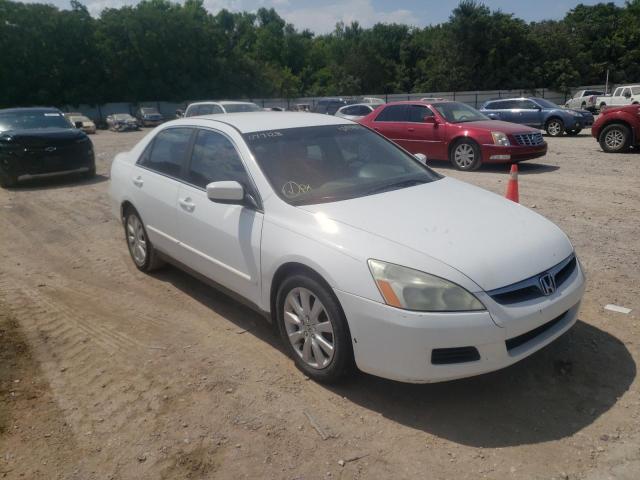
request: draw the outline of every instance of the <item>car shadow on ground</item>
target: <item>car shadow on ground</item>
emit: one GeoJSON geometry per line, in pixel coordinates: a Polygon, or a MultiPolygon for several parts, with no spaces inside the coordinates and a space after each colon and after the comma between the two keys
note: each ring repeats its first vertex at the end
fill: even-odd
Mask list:
{"type": "MultiPolygon", "coordinates": [[[[523,175],[547,173],[558,170],[561,166],[527,162],[517,163],[519,174],[525,174],[523,175]]],[[[508,174],[512,164],[484,164],[478,169],[472,173],[504,173],[508,174]]],[[[434,162],[429,162],[428,166],[440,170],[458,171],[449,162],[434,162]]],[[[459,173],[463,174],[466,172],[461,172],[459,173]]]]}
{"type": "MultiPolygon", "coordinates": [[[[362,407],[378,413],[395,422],[461,444],[478,447],[502,447],[545,442],[570,436],[592,423],[611,408],[628,389],[636,376],[636,365],[625,345],[611,334],[579,320],[572,329],[549,346],[507,369],[477,377],[444,383],[417,385],[386,380],[359,372],[344,383],[326,388],[362,407]]],[[[281,352],[285,351],[274,326],[259,314],[223,293],[173,267],[169,267],[153,274],[156,278],[171,284],[235,325],[236,333],[250,334],[281,352]]]]}
{"type": "Polygon", "coordinates": [[[28,180],[21,180],[16,186],[5,189],[13,192],[42,190],[86,186],[101,183],[109,180],[108,176],[98,174],[91,178],[86,178],[79,175],[67,175],[56,177],[30,179],[28,180]]]}
{"type": "Polygon", "coordinates": [[[579,320],[572,330],[543,350],[504,370],[467,379],[436,384],[412,385],[389,381],[366,375],[356,377],[355,383],[331,388],[335,392],[359,405],[406,426],[426,432],[451,441],[473,447],[494,448],[539,443],[569,437],[592,423],[611,408],[630,386],[636,375],[636,365],[629,352],[621,341],[607,333],[579,320]]]}

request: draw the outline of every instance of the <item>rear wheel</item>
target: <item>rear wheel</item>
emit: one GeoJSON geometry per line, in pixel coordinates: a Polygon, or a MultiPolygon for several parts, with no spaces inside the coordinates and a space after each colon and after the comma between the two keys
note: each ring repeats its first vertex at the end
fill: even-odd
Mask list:
{"type": "Polygon", "coordinates": [[[599,111],[602,112],[605,108],[606,110],[607,104],[603,102],[602,102],[599,106],[599,111]]]}
{"type": "Polygon", "coordinates": [[[564,133],[565,129],[564,124],[562,120],[558,118],[551,118],[547,123],[545,128],[548,135],[554,137],[560,136],[564,133]]]}
{"type": "Polygon", "coordinates": [[[1,170],[0,171],[0,186],[3,188],[8,188],[16,186],[18,182],[17,176],[8,173],[1,170]]]}
{"type": "Polygon", "coordinates": [[[279,286],[276,303],[278,326],[286,348],[299,369],[316,381],[328,383],[339,381],[351,373],[353,364],[353,356],[349,331],[344,314],[334,294],[321,282],[309,275],[299,273],[288,278],[279,286]]]}
{"type": "Polygon", "coordinates": [[[125,220],[124,227],[128,248],[132,259],[137,268],[144,272],[150,272],[160,267],[163,263],[160,259],[157,252],[148,238],[144,225],[138,214],[133,208],[128,208],[125,214],[125,220]]]}
{"type": "Polygon", "coordinates": [[[470,171],[478,169],[482,162],[480,149],[476,143],[468,139],[458,140],[452,148],[450,154],[450,160],[454,167],[462,171],[470,171]]]}
{"type": "Polygon", "coordinates": [[[617,153],[626,151],[629,147],[631,137],[629,128],[625,125],[621,124],[612,124],[605,127],[600,134],[599,138],[599,142],[603,150],[608,153],[617,153]]]}

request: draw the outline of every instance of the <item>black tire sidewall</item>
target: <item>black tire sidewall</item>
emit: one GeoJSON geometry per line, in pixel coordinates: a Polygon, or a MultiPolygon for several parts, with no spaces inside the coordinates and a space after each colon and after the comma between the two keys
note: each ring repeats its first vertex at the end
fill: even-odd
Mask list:
{"type": "Polygon", "coordinates": [[[346,319],[338,300],[325,284],[312,276],[304,273],[295,273],[283,281],[279,287],[275,303],[277,324],[286,352],[294,361],[296,365],[303,373],[316,381],[324,383],[334,383],[343,379],[351,373],[353,364],[353,351],[351,343],[351,338],[346,319]],[[328,366],[320,370],[306,365],[294,349],[289,340],[284,323],[284,304],[286,297],[292,289],[302,287],[313,292],[322,303],[330,317],[334,332],[334,357],[328,366]]]}
{"type": "Polygon", "coordinates": [[[456,141],[451,149],[450,156],[450,162],[457,170],[464,171],[472,171],[476,170],[480,167],[482,163],[481,152],[479,147],[477,143],[471,140],[467,139],[463,139],[456,141]],[[458,165],[455,161],[455,151],[460,144],[468,144],[473,148],[474,152],[474,160],[470,167],[462,167],[458,165]]]}
{"type": "Polygon", "coordinates": [[[629,146],[630,137],[630,133],[629,129],[625,125],[619,124],[610,124],[612,125],[605,126],[602,130],[599,137],[599,142],[602,150],[608,153],[618,153],[623,152],[627,150],[629,146]],[[612,149],[608,148],[605,141],[605,137],[608,132],[617,129],[623,133],[625,140],[622,146],[618,149],[612,149]]]}

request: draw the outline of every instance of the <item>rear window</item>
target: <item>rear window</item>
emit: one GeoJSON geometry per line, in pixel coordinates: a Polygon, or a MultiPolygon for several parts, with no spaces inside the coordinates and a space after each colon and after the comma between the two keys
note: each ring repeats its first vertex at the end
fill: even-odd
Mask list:
{"type": "Polygon", "coordinates": [[[391,105],[384,108],[378,115],[375,120],[375,121],[379,122],[383,121],[390,122],[394,121],[399,122],[403,122],[407,121],[407,105],[391,105]]]}
{"type": "Polygon", "coordinates": [[[162,131],[155,137],[150,146],[139,160],[138,164],[156,172],[176,178],[180,178],[181,174],[182,168],[189,145],[192,133],[192,128],[170,128],[162,131]]]}
{"type": "Polygon", "coordinates": [[[224,107],[227,113],[248,112],[256,112],[262,110],[258,106],[252,103],[244,104],[237,103],[239,104],[225,104],[224,107]]]}

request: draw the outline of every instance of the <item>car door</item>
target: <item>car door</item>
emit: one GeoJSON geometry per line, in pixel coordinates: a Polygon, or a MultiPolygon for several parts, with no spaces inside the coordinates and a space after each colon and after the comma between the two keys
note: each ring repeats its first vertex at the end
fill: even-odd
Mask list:
{"type": "Polygon", "coordinates": [[[412,153],[424,153],[428,158],[435,159],[446,159],[446,147],[444,141],[444,133],[445,125],[438,123],[431,123],[425,122],[425,117],[435,117],[434,113],[427,107],[423,105],[409,105],[407,111],[407,121],[405,125],[406,130],[399,144],[412,153]]]}
{"type": "Polygon", "coordinates": [[[485,110],[487,110],[487,114],[489,118],[506,121],[511,121],[512,113],[510,109],[511,102],[504,100],[492,102],[485,106],[485,110]]]}
{"type": "Polygon", "coordinates": [[[621,103],[623,87],[618,87],[613,93],[611,97],[607,100],[608,105],[611,106],[616,105],[620,105],[621,103]]]}
{"type": "Polygon", "coordinates": [[[179,260],[192,269],[250,300],[257,302],[260,294],[259,283],[260,245],[263,217],[263,213],[256,208],[234,204],[217,203],[210,200],[206,193],[206,185],[212,182],[234,180],[242,184],[246,192],[259,202],[258,194],[233,143],[225,134],[214,130],[198,129],[193,144],[191,156],[186,168],[185,183],[180,185],[178,193],[177,223],[181,250],[179,260]]]}
{"type": "Polygon", "coordinates": [[[371,124],[372,128],[396,143],[400,144],[406,132],[407,108],[407,104],[398,104],[384,107],[378,114],[371,124]]]}
{"type": "Polygon", "coordinates": [[[518,121],[515,123],[518,123],[534,127],[542,127],[542,117],[541,108],[537,104],[530,100],[516,100],[517,105],[518,115],[518,121]]]}
{"type": "Polygon", "coordinates": [[[140,215],[147,231],[150,240],[156,248],[172,256],[179,253],[177,242],[176,207],[179,188],[183,169],[194,129],[186,127],[176,127],[165,129],[159,132],[145,150],[132,169],[132,194],[134,206],[140,215]]]}

